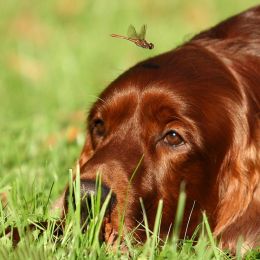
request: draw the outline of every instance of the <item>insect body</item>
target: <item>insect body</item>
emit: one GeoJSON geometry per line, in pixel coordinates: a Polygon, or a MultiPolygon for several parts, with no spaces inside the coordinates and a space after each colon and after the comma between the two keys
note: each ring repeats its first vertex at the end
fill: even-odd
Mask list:
{"type": "Polygon", "coordinates": [[[145,25],[142,26],[139,35],[136,31],[134,26],[132,25],[130,25],[128,29],[127,35],[129,36],[124,36],[116,34],[111,34],[112,37],[128,40],[136,44],[137,46],[148,49],[153,49],[155,44],[147,42],[145,39],[146,32],[147,26],[145,25]]]}

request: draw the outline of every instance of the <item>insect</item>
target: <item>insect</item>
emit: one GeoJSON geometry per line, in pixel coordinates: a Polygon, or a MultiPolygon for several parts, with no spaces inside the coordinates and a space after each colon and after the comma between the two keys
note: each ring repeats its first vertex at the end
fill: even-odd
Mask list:
{"type": "Polygon", "coordinates": [[[140,32],[141,33],[137,33],[135,27],[132,25],[130,25],[128,29],[127,36],[124,36],[116,34],[111,34],[112,37],[128,40],[136,44],[137,46],[148,49],[152,49],[154,48],[154,44],[146,41],[145,38],[147,27],[146,25],[142,25],[140,32]]]}

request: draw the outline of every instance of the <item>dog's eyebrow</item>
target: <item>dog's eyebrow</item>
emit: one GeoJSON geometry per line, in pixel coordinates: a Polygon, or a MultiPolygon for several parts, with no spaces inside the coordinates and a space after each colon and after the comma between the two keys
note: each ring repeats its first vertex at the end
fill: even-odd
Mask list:
{"type": "Polygon", "coordinates": [[[159,69],[160,67],[158,64],[154,63],[144,63],[140,65],[144,68],[151,69],[159,69]]]}

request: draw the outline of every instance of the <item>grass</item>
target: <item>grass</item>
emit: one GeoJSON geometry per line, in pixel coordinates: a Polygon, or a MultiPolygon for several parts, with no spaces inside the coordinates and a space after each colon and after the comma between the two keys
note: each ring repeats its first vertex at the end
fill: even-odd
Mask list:
{"type": "MultiPolygon", "coordinates": [[[[112,249],[99,241],[99,234],[105,213],[111,195],[110,193],[101,207],[101,178],[99,174],[96,183],[98,192],[96,196],[91,197],[92,202],[88,220],[88,227],[85,233],[80,232],[82,230],[80,213],[81,207],[80,190],[79,171],[77,171],[75,182],[70,181],[70,188],[74,190],[75,198],[75,210],[72,204],[72,191],[69,197],[69,211],[67,217],[63,235],[59,238],[54,232],[54,227],[55,219],[45,213],[43,218],[48,221],[47,229],[42,235],[39,231],[44,230],[41,225],[37,223],[39,219],[27,218],[27,223],[33,223],[37,229],[32,232],[23,232],[23,227],[26,223],[17,223],[6,221],[11,225],[17,225],[21,234],[22,240],[14,250],[8,237],[2,237],[1,242],[0,256],[4,259],[54,259],[52,258],[61,259],[65,258],[74,259],[101,259],[99,258],[114,259],[130,258],[133,259],[159,259],[163,258],[176,259],[205,259],[213,259],[228,259],[226,255],[218,249],[214,241],[205,214],[202,226],[202,230],[201,234],[195,246],[195,239],[184,241],[179,240],[178,236],[179,228],[181,224],[182,216],[185,203],[185,193],[183,187],[181,192],[175,222],[175,227],[177,231],[165,241],[159,238],[160,227],[163,205],[163,200],[159,201],[155,222],[153,230],[149,230],[146,219],[144,227],[148,238],[144,245],[134,243],[130,232],[124,238],[125,243],[129,249],[126,253],[118,245],[112,249]]],[[[1,207],[1,218],[4,219],[10,214],[17,214],[17,212],[10,212],[10,208],[4,212],[1,207]]],[[[144,218],[147,218],[144,210],[144,218]]],[[[13,208],[18,207],[18,203],[13,208]]],[[[13,200],[12,203],[16,204],[13,200]]]]}
{"type": "MultiPolygon", "coordinates": [[[[46,209],[49,203],[49,198],[53,188],[53,184],[50,189],[47,197],[40,197],[34,181],[31,197],[33,198],[30,202],[25,197],[21,186],[17,185],[10,193],[10,198],[8,207],[4,207],[0,202],[0,212],[1,228],[3,231],[6,226],[17,227],[19,231],[21,239],[20,243],[14,247],[12,244],[12,237],[4,236],[0,239],[0,259],[241,259],[241,257],[235,258],[220,250],[216,240],[214,239],[205,213],[203,213],[203,219],[201,224],[199,225],[192,238],[183,240],[179,238],[179,234],[186,198],[185,191],[185,187],[182,183],[174,224],[174,232],[162,241],[159,237],[163,205],[163,200],[159,201],[153,230],[149,229],[144,206],[140,198],[140,202],[142,206],[144,219],[142,226],[145,230],[147,237],[146,243],[142,244],[137,243],[133,238],[134,230],[129,233],[125,233],[124,237],[120,237],[118,241],[123,241],[129,250],[122,250],[121,246],[117,244],[111,248],[111,246],[100,242],[99,237],[103,219],[111,196],[110,192],[101,206],[101,175],[97,174],[96,186],[97,192],[96,196],[91,195],[91,207],[89,210],[88,218],[84,224],[81,218],[81,208],[79,166],[77,167],[75,180],[73,181],[71,170],[69,176],[69,186],[70,188],[68,212],[63,230],[63,234],[58,236],[55,231],[56,227],[55,224],[58,218],[53,217],[51,213],[46,209]],[[38,205],[42,210],[38,215],[35,211],[31,214],[32,208],[36,209],[38,205]],[[36,228],[29,232],[26,228],[29,224],[33,224],[36,228]],[[42,226],[41,221],[47,221],[47,228],[42,226]]],[[[247,254],[246,259],[257,259],[259,253],[252,251],[247,254]]],[[[123,230],[123,220],[119,229],[123,230]]],[[[119,232],[119,237],[123,233],[119,232]]]]}
{"type": "MultiPolygon", "coordinates": [[[[123,258],[146,259],[151,258],[208,259],[224,257],[208,235],[205,222],[201,225],[202,235],[196,245],[192,245],[192,240],[179,241],[177,237],[169,237],[166,243],[159,243],[156,234],[159,230],[160,216],[158,212],[158,224],[153,231],[145,231],[151,236],[143,246],[131,245],[131,235],[127,242],[131,249],[130,255],[122,255],[120,251],[112,252],[103,245],[89,246],[88,237],[79,232],[77,212],[73,213],[60,242],[53,233],[55,216],[51,215],[48,210],[51,203],[59,196],[70,179],[69,169],[73,167],[83,145],[86,112],[102,89],[123,71],[141,60],[171,49],[201,30],[213,25],[223,19],[258,3],[258,0],[229,0],[217,0],[213,1],[201,0],[194,2],[186,0],[167,0],[162,3],[158,1],[135,0],[124,3],[117,1],[106,2],[101,0],[64,0],[28,1],[11,0],[0,2],[0,31],[1,35],[0,48],[0,167],[0,191],[8,192],[8,207],[4,209],[0,206],[0,231],[10,225],[16,226],[22,231],[23,227],[41,220],[48,220],[50,224],[46,232],[39,238],[37,229],[30,235],[24,234],[24,238],[16,249],[12,248],[9,237],[0,239],[0,248],[3,259],[47,259],[80,258],[84,256],[95,258],[123,258]],[[130,43],[110,38],[109,33],[125,33],[129,24],[133,24],[138,28],[145,22],[148,26],[147,39],[156,45],[152,51],[143,50],[130,43]]],[[[256,253],[248,252],[251,259],[256,258],[256,253]]]]}

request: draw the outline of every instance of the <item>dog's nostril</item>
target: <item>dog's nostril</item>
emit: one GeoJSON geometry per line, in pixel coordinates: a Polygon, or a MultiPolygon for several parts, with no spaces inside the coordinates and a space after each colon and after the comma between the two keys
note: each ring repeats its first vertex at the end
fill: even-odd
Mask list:
{"type": "MultiPolygon", "coordinates": [[[[81,180],[80,187],[81,207],[81,218],[82,224],[87,222],[88,218],[92,218],[91,213],[93,209],[93,203],[97,202],[98,193],[100,192],[100,209],[104,203],[107,197],[110,192],[110,190],[106,185],[102,184],[101,187],[100,191],[97,188],[96,182],[94,181],[81,180]]],[[[112,192],[111,197],[106,209],[106,214],[110,214],[116,202],[116,198],[114,192],[113,194],[112,192]]]]}
{"type": "MultiPolygon", "coordinates": [[[[89,181],[81,180],[80,185],[80,191],[81,199],[84,199],[84,197],[89,197],[97,195],[98,192],[96,182],[92,181],[89,181]]],[[[103,185],[101,185],[101,190],[100,190],[102,197],[103,198],[105,199],[109,192],[109,188],[103,185]]]]}
{"type": "Polygon", "coordinates": [[[80,194],[81,200],[86,200],[91,201],[91,196],[95,196],[98,195],[98,192],[102,192],[101,193],[101,205],[103,204],[110,191],[110,189],[106,186],[102,184],[101,186],[101,190],[99,191],[98,191],[96,185],[97,187],[96,182],[92,181],[86,181],[82,180],[80,184],[80,194]]]}
{"type": "MultiPolygon", "coordinates": [[[[100,192],[98,187],[97,186],[95,181],[80,180],[80,199],[81,219],[82,223],[85,223],[90,216],[91,219],[91,213],[95,205],[91,205],[96,202],[97,204],[97,200],[98,194],[100,197],[100,210],[110,192],[110,190],[106,185],[102,184],[100,190],[100,192]],[[100,195],[97,193],[101,193],[100,195]]],[[[114,193],[112,192],[111,196],[106,209],[106,214],[110,214],[116,203],[116,197],[114,193]]],[[[65,195],[66,201],[66,208],[68,209],[70,193],[69,189],[68,189],[65,195]]],[[[76,202],[75,193],[73,190],[72,197],[72,205],[75,210],[76,207],[76,202]]]]}

